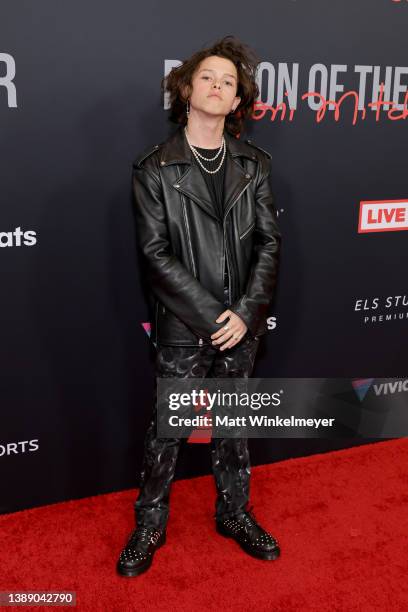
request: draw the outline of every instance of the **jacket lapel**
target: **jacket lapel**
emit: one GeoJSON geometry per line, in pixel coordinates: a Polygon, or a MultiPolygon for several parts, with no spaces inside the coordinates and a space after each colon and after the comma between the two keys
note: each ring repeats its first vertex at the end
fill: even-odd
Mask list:
{"type": "MultiPolygon", "coordinates": [[[[164,144],[161,150],[160,163],[161,167],[174,164],[186,164],[186,168],[179,178],[172,183],[174,189],[184,194],[209,215],[219,222],[219,219],[215,211],[207,184],[188,144],[184,132],[184,128],[180,127],[164,144]]],[[[224,134],[227,148],[225,161],[224,204],[224,219],[230,210],[250,183],[252,178],[240,163],[238,157],[243,156],[255,160],[256,156],[250,146],[238,140],[224,130],[224,134]]]]}

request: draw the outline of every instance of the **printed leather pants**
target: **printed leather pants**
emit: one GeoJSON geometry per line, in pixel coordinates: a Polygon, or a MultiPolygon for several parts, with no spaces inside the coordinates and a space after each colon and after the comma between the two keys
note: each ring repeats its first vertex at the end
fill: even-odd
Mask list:
{"type": "MultiPolygon", "coordinates": [[[[155,377],[216,377],[220,378],[237,377],[243,378],[251,376],[260,338],[254,337],[248,332],[234,347],[222,350],[207,344],[197,347],[157,346],[155,369],[155,377]]],[[[152,416],[145,438],[143,463],[140,478],[140,492],[134,504],[136,522],[138,526],[153,526],[164,528],[168,522],[170,488],[174,475],[181,438],[158,438],[156,434],[157,410],[156,411],[157,391],[155,384],[152,416]]],[[[217,494],[215,506],[215,519],[224,519],[247,509],[249,498],[250,465],[247,438],[211,438],[211,459],[217,494]]]]}

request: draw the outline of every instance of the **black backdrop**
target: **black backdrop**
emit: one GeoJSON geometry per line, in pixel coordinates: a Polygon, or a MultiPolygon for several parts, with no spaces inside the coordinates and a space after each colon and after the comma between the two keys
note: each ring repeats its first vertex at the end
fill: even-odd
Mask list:
{"type": "MultiPolygon", "coordinates": [[[[1,512],[136,486],[143,449],[142,443],[151,408],[154,347],[149,337],[137,255],[131,193],[131,161],[146,146],[163,141],[174,128],[167,120],[167,106],[160,93],[160,80],[173,65],[222,36],[233,33],[255,48],[262,61],[260,69],[261,101],[269,107],[290,99],[293,116],[258,112],[241,137],[249,138],[272,153],[274,189],[283,239],[280,281],[269,321],[270,329],[262,345],[253,376],[350,377],[404,376],[406,372],[407,302],[385,306],[387,297],[407,296],[407,231],[358,232],[360,202],[408,199],[406,119],[394,119],[384,106],[377,116],[368,104],[377,98],[376,83],[385,82],[385,98],[393,102],[401,115],[408,82],[406,47],[408,3],[385,0],[329,3],[323,0],[221,3],[210,0],[200,7],[185,1],[137,3],[129,0],[56,3],[3,0],[0,10],[1,326],[1,389],[0,468],[2,476],[1,512]],[[302,98],[307,92],[316,91],[333,100],[352,90],[359,92],[360,111],[353,124],[353,100],[345,100],[337,120],[332,106],[318,121],[317,99],[302,98]],[[378,318],[391,312],[391,321],[378,318]]],[[[355,438],[334,440],[250,440],[252,465],[368,442],[355,438]]],[[[177,478],[211,472],[208,445],[190,444],[179,458],[177,478]]]]}

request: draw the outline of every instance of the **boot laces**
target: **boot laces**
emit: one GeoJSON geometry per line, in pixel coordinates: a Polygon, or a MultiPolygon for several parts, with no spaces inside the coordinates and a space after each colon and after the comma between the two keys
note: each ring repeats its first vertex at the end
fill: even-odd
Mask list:
{"type": "Polygon", "coordinates": [[[138,544],[142,545],[148,543],[151,534],[155,531],[155,527],[139,527],[132,532],[129,542],[129,545],[134,546],[138,544]]]}
{"type": "Polygon", "coordinates": [[[244,516],[244,520],[249,527],[258,526],[258,524],[255,516],[253,510],[254,506],[253,505],[245,512],[244,516]]]}

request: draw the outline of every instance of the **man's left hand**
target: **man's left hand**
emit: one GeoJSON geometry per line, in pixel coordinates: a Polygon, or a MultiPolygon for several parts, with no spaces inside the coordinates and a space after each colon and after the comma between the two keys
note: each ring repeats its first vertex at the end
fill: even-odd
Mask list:
{"type": "Polygon", "coordinates": [[[211,335],[212,343],[215,347],[220,345],[220,350],[232,347],[240,341],[245,334],[248,328],[241,318],[232,311],[227,309],[215,320],[218,324],[229,317],[228,323],[216,332],[211,335]]]}

